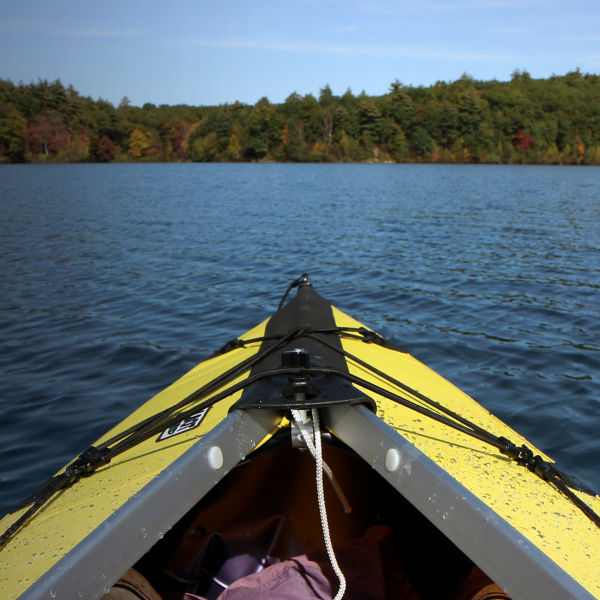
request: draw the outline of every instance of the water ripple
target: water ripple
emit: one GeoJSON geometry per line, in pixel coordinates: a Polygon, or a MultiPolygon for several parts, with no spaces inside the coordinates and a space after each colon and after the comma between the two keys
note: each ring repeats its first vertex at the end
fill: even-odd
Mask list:
{"type": "Polygon", "coordinates": [[[3,216],[0,255],[0,325],[1,329],[0,378],[0,508],[8,508],[115,422],[225,342],[266,317],[275,308],[288,281],[308,271],[320,292],[348,312],[387,335],[471,394],[588,483],[600,489],[598,430],[600,426],[600,201],[600,169],[489,166],[393,165],[189,165],[80,165],[0,166],[0,204],[3,216]]]}

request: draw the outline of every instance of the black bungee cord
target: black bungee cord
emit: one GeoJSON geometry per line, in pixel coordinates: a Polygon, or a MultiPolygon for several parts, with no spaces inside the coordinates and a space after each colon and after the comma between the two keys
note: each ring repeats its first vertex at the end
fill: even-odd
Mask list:
{"type": "Polygon", "coordinates": [[[295,280],[290,283],[279,303],[277,311],[281,310],[289,293],[293,288],[297,287],[302,284],[305,285],[311,285],[309,281],[308,274],[303,274],[295,280]]]}
{"type": "MultiPolygon", "coordinates": [[[[600,528],[600,518],[571,488],[593,495],[592,491],[580,485],[572,478],[538,455],[525,445],[518,447],[505,437],[497,436],[350,353],[321,338],[325,335],[335,335],[383,345],[394,350],[399,350],[378,334],[366,328],[341,327],[322,329],[298,329],[279,337],[269,336],[244,340],[240,339],[230,341],[215,354],[222,354],[245,345],[270,341],[270,345],[209,382],[176,404],[144,420],[97,446],[92,446],[66,467],[65,471],[53,477],[34,492],[33,496],[17,508],[29,507],[0,537],[0,551],[8,542],[54,495],[76,483],[79,479],[92,475],[98,468],[107,464],[115,457],[171,426],[261,380],[283,375],[323,375],[340,378],[388,399],[497,448],[500,452],[553,485],[600,528]],[[427,404],[430,408],[368,381],[361,377],[336,369],[319,367],[301,368],[277,368],[257,373],[218,392],[221,388],[268,356],[299,338],[309,338],[342,355],[409,396],[427,404]]],[[[304,275],[290,284],[280,303],[280,308],[292,288],[309,281],[304,275]]]]}
{"type": "MultiPolygon", "coordinates": [[[[300,330],[288,333],[266,349],[249,358],[217,377],[176,404],[140,422],[97,446],[91,446],[76,459],[66,467],[64,472],[54,476],[45,482],[26,500],[20,503],[11,513],[26,506],[30,506],[0,537],[0,552],[8,542],[54,495],[76,483],[80,478],[92,475],[98,468],[107,464],[116,456],[180,421],[187,416],[207,407],[237,391],[230,388],[188,411],[176,412],[182,408],[214,392],[267,356],[275,352],[298,334],[300,330]]],[[[242,389],[246,384],[246,380],[237,385],[242,389]]]]}

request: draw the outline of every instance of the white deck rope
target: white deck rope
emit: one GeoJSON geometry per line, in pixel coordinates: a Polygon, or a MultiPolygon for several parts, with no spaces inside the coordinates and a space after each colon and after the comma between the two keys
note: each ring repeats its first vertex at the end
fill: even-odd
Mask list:
{"type": "MultiPolygon", "coordinates": [[[[302,414],[304,412],[308,413],[308,411],[301,411],[293,409],[291,411],[294,420],[310,452],[316,461],[316,448],[312,439],[314,434],[311,434],[306,426],[307,421],[302,414]]],[[[352,509],[342,489],[338,483],[331,469],[324,460],[323,462],[322,460],[323,470],[329,479],[343,507],[345,513],[348,514],[352,512],[352,509]]]]}
{"type": "Polygon", "coordinates": [[[304,422],[301,415],[298,411],[292,410],[292,415],[308,447],[315,459],[316,465],[316,476],[317,498],[324,540],[327,553],[332,567],[339,581],[339,588],[333,600],[341,600],[346,590],[346,582],[345,577],[338,564],[331,540],[327,516],[324,493],[323,478],[323,471],[326,469],[333,483],[335,481],[328,466],[323,461],[318,409],[312,409],[312,421],[314,436],[314,444],[304,422]]]}

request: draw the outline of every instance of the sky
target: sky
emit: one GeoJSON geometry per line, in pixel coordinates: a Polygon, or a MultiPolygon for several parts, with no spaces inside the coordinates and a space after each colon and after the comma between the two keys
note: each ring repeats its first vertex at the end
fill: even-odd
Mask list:
{"type": "Polygon", "coordinates": [[[410,86],[431,85],[438,81],[454,81],[465,73],[479,80],[509,80],[515,69],[528,71],[536,79],[580,69],[584,73],[600,74],[600,1],[594,0],[177,0],[0,0],[0,78],[28,84],[43,79],[73,86],[81,95],[105,99],[116,105],[126,96],[133,105],[154,104],[216,105],[238,101],[253,104],[265,96],[272,102],[282,102],[292,93],[317,95],[328,84],[336,96],[351,89],[354,94],[383,95],[396,80],[410,86]]]}

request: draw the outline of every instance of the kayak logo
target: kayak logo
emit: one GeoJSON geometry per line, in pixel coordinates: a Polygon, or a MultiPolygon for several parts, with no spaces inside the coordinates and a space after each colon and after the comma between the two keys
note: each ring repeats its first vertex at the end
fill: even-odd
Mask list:
{"type": "Polygon", "coordinates": [[[209,408],[205,408],[199,412],[190,416],[171,426],[163,431],[156,441],[161,441],[166,439],[189,431],[199,426],[207,412],[209,408]]]}

